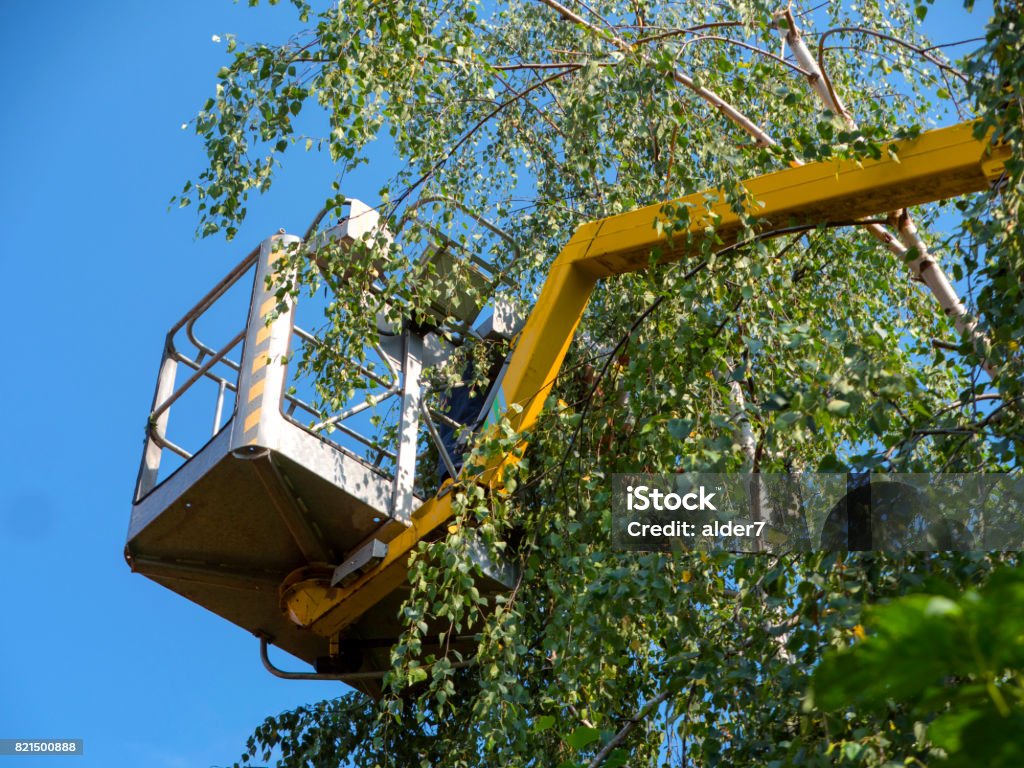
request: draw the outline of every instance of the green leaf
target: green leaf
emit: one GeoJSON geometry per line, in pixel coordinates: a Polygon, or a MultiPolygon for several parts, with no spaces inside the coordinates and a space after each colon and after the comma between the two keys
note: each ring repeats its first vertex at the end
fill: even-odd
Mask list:
{"type": "Polygon", "coordinates": [[[849,402],[839,399],[833,399],[828,402],[827,407],[828,413],[842,416],[847,414],[851,407],[849,402]]]}
{"type": "Polygon", "coordinates": [[[556,721],[556,717],[549,715],[544,715],[535,719],[534,724],[534,731],[539,732],[545,731],[552,727],[556,721]]]}
{"type": "Polygon", "coordinates": [[[565,739],[566,743],[571,747],[575,749],[580,750],[600,738],[600,731],[595,728],[584,726],[580,726],[571,732],[565,739]]]}
{"type": "Polygon", "coordinates": [[[781,429],[785,429],[792,426],[794,424],[802,417],[801,413],[794,411],[788,411],[780,414],[776,419],[776,426],[781,429]]]}
{"type": "Polygon", "coordinates": [[[670,419],[666,425],[668,431],[671,436],[681,441],[685,440],[690,434],[694,425],[694,421],[687,419],[670,419]]]}

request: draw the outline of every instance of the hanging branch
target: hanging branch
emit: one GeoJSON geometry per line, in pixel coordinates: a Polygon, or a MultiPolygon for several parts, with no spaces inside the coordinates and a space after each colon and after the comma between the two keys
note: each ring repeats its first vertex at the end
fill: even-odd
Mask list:
{"type": "MultiPolygon", "coordinates": [[[[775,140],[760,127],[731,104],[714,92],[702,86],[698,86],[690,76],[675,70],[672,74],[673,80],[687,88],[710,104],[754,139],[758,146],[776,146],[775,140]]],[[[745,400],[739,382],[730,382],[730,407],[737,416],[739,427],[739,441],[746,458],[752,467],[755,460],[755,440],[750,420],[746,413],[745,400]]],[[[611,32],[600,28],[570,10],[555,0],[538,0],[543,4],[553,9],[565,19],[581,26],[610,42],[624,54],[631,54],[637,49],[611,32]]],[[[639,55],[645,60],[649,59],[645,51],[640,51],[639,55]]]]}
{"type": "Polygon", "coordinates": [[[573,65],[528,86],[505,101],[500,103],[480,119],[472,126],[435,162],[415,181],[405,189],[402,193],[392,204],[392,209],[397,210],[401,203],[442,168],[452,156],[490,120],[503,110],[515,103],[530,93],[545,86],[552,81],[559,79],[580,69],[582,65],[573,65]]]}
{"type": "MultiPolygon", "coordinates": [[[[817,58],[820,70],[824,68],[823,59],[825,50],[824,45],[825,39],[832,34],[853,32],[870,36],[897,44],[912,51],[934,65],[941,71],[953,75],[966,84],[970,82],[964,73],[928,52],[932,49],[919,47],[899,38],[864,27],[839,27],[828,30],[820,35],[818,46],[819,50],[817,58]]],[[[787,9],[786,14],[791,19],[791,14],[787,9]]]]}
{"type": "MultiPolygon", "coordinates": [[[[672,75],[675,82],[679,83],[709,103],[735,124],[755,139],[758,146],[775,146],[776,142],[758,125],[731,104],[714,92],[702,86],[698,86],[691,77],[678,71],[673,71],[672,75]]],[[[636,48],[614,34],[587,21],[555,0],[537,0],[554,10],[567,20],[580,25],[596,34],[601,38],[611,43],[624,54],[634,53],[636,48]]],[[[640,51],[639,55],[646,61],[650,61],[645,51],[640,51]]]]}

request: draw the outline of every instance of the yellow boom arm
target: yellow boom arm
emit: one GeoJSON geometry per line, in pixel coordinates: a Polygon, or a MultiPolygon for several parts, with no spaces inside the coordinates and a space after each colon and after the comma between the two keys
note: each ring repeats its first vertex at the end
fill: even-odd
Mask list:
{"type": "MultiPolygon", "coordinates": [[[[553,263],[538,300],[516,341],[502,385],[503,402],[517,404],[521,410],[507,415],[516,430],[522,432],[533,426],[553,385],[593,289],[600,278],[645,269],[655,248],[661,248],[661,263],[676,262],[694,254],[694,241],[709,227],[714,227],[717,251],[734,244],[743,230],[741,219],[716,189],[584,224],[575,233],[553,263]],[[690,208],[688,231],[676,231],[670,243],[657,223],[671,224],[664,212],[666,205],[690,208]],[[707,207],[707,199],[719,200],[707,207]]],[[[921,134],[916,140],[894,142],[882,159],[822,161],[746,180],[744,186],[756,204],[748,210],[761,233],[842,222],[983,190],[1002,174],[1008,150],[974,137],[974,123],[966,123],[921,134]]],[[[452,515],[452,493],[427,500],[414,514],[413,525],[389,542],[386,559],[345,588],[309,588],[317,593],[294,595],[293,613],[318,635],[330,636],[344,628],[406,580],[408,556],[415,545],[452,515]]]]}

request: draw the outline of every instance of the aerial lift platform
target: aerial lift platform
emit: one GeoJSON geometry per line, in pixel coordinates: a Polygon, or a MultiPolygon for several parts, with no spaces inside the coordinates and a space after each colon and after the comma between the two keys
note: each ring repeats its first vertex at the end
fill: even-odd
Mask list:
{"type": "MultiPolygon", "coordinates": [[[[362,405],[328,417],[287,391],[287,370],[296,341],[316,343],[315,337],[295,326],[293,310],[279,313],[272,277],[283,246],[302,245],[313,259],[319,244],[331,238],[344,246],[371,235],[381,226],[376,213],[354,200],[349,218],[311,244],[284,233],[267,239],[170,330],[162,359],[131,516],[125,555],[131,568],[259,636],[264,665],[278,676],[343,680],[374,695],[388,663],[388,650],[402,629],[397,613],[406,593],[408,555],[419,542],[442,533],[453,512],[452,485],[416,479],[417,454],[432,440],[450,469],[456,469],[437,435],[436,422],[446,417],[426,405],[422,384],[426,337],[410,325],[377,355],[382,365],[360,372],[381,387],[374,401],[390,397],[400,404],[396,451],[349,427],[362,405]],[[218,386],[213,437],[193,454],[166,436],[171,409],[185,391],[204,378],[218,386]],[[252,274],[252,298],[244,329],[216,350],[196,338],[196,322],[232,285],[252,274]],[[270,643],[315,666],[316,672],[281,672],[266,655],[270,643]],[[159,473],[168,452],[181,458],[181,465],[166,478],[159,473]],[[224,416],[225,392],[233,394],[233,413],[224,416]],[[177,384],[179,366],[192,372],[177,384]]],[[[970,122],[893,143],[880,159],[822,161],[750,179],[744,185],[755,205],[739,213],[714,189],[581,225],[553,263],[532,312],[513,340],[512,350],[474,427],[485,430],[504,417],[518,433],[526,433],[539,417],[594,287],[600,279],[647,268],[656,248],[663,264],[699,255],[713,236],[712,252],[733,246],[745,232],[743,217],[753,218],[760,237],[869,217],[990,188],[1001,177],[1008,150],[977,137],[970,122]],[[666,206],[689,209],[688,229],[665,236],[674,220],[666,206]]],[[[438,323],[469,323],[480,307],[456,300],[437,308],[438,323]]],[[[488,590],[507,588],[514,574],[507,564],[490,562],[478,552],[488,590]]],[[[466,467],[457,480],[498,485],[504,458],[484,467],[466,467]]],[[[448,247],[434,251],[443,269],[476,268],[448,247]]]]}

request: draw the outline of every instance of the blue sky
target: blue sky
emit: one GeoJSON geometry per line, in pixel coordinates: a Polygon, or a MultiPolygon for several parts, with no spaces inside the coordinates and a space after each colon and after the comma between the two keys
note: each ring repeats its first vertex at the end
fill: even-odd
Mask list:
{"type": "MultiPolygon", "coordinates": [[[[84,738],[86,755],[75,766],[215,766],[237,760],[247,736],[266,715],[342,692],[339,685],[279,681],[261,670],[254,637],[128,570],[121,557],[131,498],[164,332],[255,243],[281,227],[301,233],[322,199],[333,172],[323,158],[297,156],[268,197],[255,202],[236,242],[195,241],[192,212],[167,212],[167,201],[203,164],[202,148],[192,132],[180,129],[211,92],[226,51],[210,37],[235,32],[241,40],[278,42],[296,27],[290,7],[252,9],[223,0],[183,0],[173,3],[40,3],[3,0],[0,16],[4,37],[0,81],[7,105],[0,125],[3,292],[7,336],[0,380],[0,401],[5,409],[0,430],[0,647],[0,738],[84,738]]],[[[942,43],[979,33],[985,14],[965,18],[958,2],[939,0],[928,19],[933,38],[942,43]]],[[[365,171],[343,191],[372,203],[382,180],[365,171]]],[[[68,765],[63,758],[27,758],[25,765],[68,765]]],[[[390,166],[390,158],[381,157],[376,169],[390,166]]]]}

